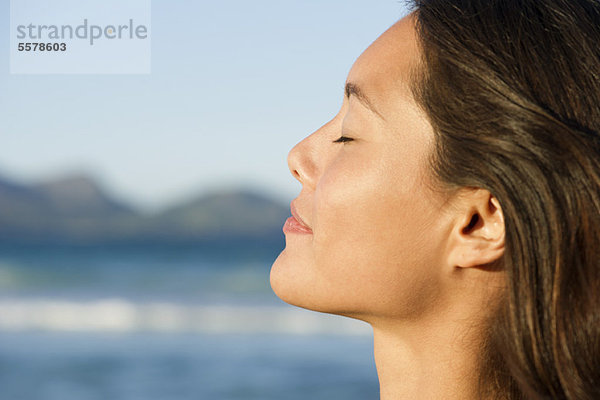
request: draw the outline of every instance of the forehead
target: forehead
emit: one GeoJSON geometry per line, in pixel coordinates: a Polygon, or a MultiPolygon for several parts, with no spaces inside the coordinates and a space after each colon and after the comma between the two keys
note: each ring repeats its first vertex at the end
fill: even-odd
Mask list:
{"type": "Polygon", "coordinates": [[[414,17],[412,13],[397,22],[385,32],[363,52],[353,65],[348,76],[348,82],[356,83],[384,114],[393,110],[396,101],[405,101],[412,98],[410,90],[411,71],[418,62],[419,58],[419,52],[414,25],[414,17]]]}

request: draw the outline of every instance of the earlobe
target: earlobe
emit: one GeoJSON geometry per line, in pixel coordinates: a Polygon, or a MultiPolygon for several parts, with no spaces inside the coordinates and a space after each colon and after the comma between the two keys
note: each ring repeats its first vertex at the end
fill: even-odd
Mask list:
{"type": "Polygon", "coordinates": [[[504,254],[505,234],[504,216],[498,200],[487,190],[478,188],[463,192],[460,197],[459,205],[456,209],[457,216],[455,224],[450,232],[448,259],[449,264],[454,267],[465,268],[482,266],[493,262],[501,258],[504,254]]]}

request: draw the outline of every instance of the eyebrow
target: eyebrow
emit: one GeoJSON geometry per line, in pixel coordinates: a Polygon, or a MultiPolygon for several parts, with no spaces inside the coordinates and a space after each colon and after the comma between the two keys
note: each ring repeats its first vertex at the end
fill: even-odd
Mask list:
{"type": "Polygon", "coordinates": [[[348,100],[351,96],[355,96],[361,103],[378,116],[382,119],[385,120],[385,119],[379,111],[377,111],[370,100],[366,95],[362,89],[356,84],[352,82],[347,82],[345,86],[345,95],[348,100]]]}

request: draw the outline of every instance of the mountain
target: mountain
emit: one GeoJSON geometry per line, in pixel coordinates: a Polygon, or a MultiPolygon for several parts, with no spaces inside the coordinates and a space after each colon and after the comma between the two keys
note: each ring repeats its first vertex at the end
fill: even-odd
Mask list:
{"type": "Polygon", "coordinates": [[[180,244],[227,248],[233,244],[249,246],[262,246],[281,248],[283,238],[281,227],[290,213],[287,207],[258,193],[247,190],[231,190],[208,193],[171,206],[161,212],[151,215],[142,214],[133,207],[110,196],[105,189],[89,176],[78,174],[27,185],[0,176],[0,243],[8,244],[129,245],[176,245],[180,244]]]}
{"type": "Polygon", "coordinates": [[[49,181],[27,185],[0,176],[0,239],[4,242],[20,242],[87,241],[100,239],[115,232],[117,227],[125,221],[139,220],[139,214],[130,206],[112,199],[104,191],[92,178],[81,175],[72,175],[49,181]]]}
{"type": "Polygon", "coordinates": [[[109,217],[130,215],[135,213],[132,207],[112,199],[104,193],[104,190],[91,178],[82,174],[69,175],[52,181],[44,182],[33,185],[31,189],[41,194],[47,203],[57,215],[68,218],[79,217],[87,218],[92,217],[109,217]]]}
{"type": "Polygon", "coordinates": [[[280,233],[284,221],[290,215],[287,208],[259,194],[245,190],[231,190],[211,193],[176,206],[167,209],[154,218],[158,225],[186,235],[207,235],[218,237],[231,235],[238,236],[258,236],[271,234],[275,231],[280,233]]]}

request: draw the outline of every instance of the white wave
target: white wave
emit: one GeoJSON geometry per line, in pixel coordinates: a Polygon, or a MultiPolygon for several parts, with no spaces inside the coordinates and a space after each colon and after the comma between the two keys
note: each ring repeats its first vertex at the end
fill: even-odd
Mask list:
{"type": "Polygon", "coordinates": [[[190,305],[160,302],[150,303],[138,303],[116,298],[82,302],[65,300],[45,299],[28,300],[20,299],[5,299],[0,301],[0,331],[12,331],[113,332],[190,332],[219,334],[234,333],[276,333],[306,335],[315,334],[358,335],[370,335],[371,331],[367,324],[347,318],[317,313],[292,307],[264,306],[190,305]]]}

